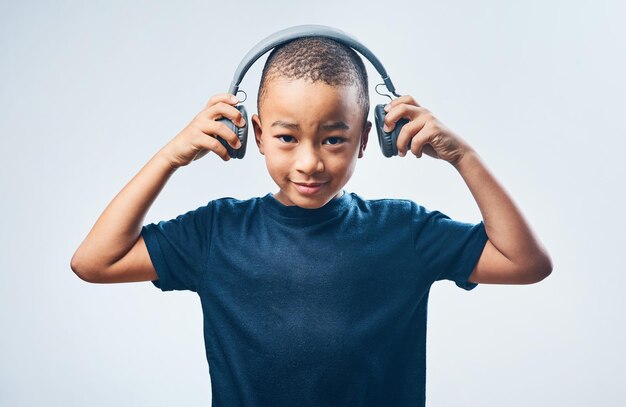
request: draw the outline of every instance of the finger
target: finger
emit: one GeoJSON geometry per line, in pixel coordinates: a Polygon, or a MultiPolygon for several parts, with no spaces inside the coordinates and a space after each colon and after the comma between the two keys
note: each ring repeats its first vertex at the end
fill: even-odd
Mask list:
{"type": "Polygon", "coordinates": [[[421,158],[423,151],[424,146],[431,141],[433,133],[424,126],[413,138],[410,150],[417,158],[421,158]]]}
{"type": "Polygon", "coordinates": [[[211,97],[203,110],[205,110],[219,102],[222,102],[231,104],[235,104],[239,102],[238,98],[236,96],[229,93],[221,93],[215,95],[211,97]]]}
{"type": "Polygon", "coordinates": [[[417,108],[413,106],[403,104],[397,106],[391,110],[385,115],[384,119],[384,123],[383,130],[387,132],[392,131],[395,127],[396,122],[402,118],[407,118],[405,119],[411,120],[418,115],[417,108]]]}
{"type": "Polygon", "coordinates": [[[221,157],[223,161],[227,161],[231,158],[226,148],[213,136],[209,135],[205,135],[205,137],[203,137],[201,142],[204,147],[212,151],[221,157]]]}
{"type": "Polygon", "coordinates": [[[388,104],[390,107],[394,107],[394,106],[405,103],[406,104],[412,105],[417,107],[421,107],[420,106],[416,100],[410,95],[403,95],[394,99],[388,104]]]}
{"type": "Polygon", "coordinates": [[[211,120],[208,120],[200,122],[199,127],[202,132],[208,135],[215,136],[219,136],[228,142],[233,148],[237,149],[241,147],[241,143],[238,137],[227,125],[222,122],[211,120]]]}
{"type": "Polygon", "coordinates": [[[424,121],[418,119],[414,119],[403,125],[398,136],[397,140],[397,144],[398,154],[402,156],[406,155],[407,150],[410,146],[409,145],[410,140],[421,130],[424,125],[424,121]]]}
{"type": "Polygon", "coordinates": [[[227,104],[223,102],[219,102],[214,105],[206,110],[205,116],[212,120],[216,120],[222,117],[226,118],[232,121],[236,126],[241,127],[245,127],[245,121],[241,112],[235,107],[231,105],[227,104]]]}

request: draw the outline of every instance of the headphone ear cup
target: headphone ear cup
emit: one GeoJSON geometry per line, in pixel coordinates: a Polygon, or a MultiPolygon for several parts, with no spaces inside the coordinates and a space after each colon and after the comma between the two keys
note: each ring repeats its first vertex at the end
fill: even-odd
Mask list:
{"type": "Polygon", "coordinates": [[[230,157],[241,159],[245,156],[247,144],[248,130],[249,127],[248,122],[248,118],[247,111],[244,105],[235,106],[240,112],[245,122],[244,127],[236,127],[237,129],[236,133],[241,143],[241,148],[234,150],[234,154],[230,157]]]}
{"type": "Polygon", "coordinates": [[[391,157],[397,154],[397,150],[394,145],[392,138],[392,133],[388,133],[383,130],[384,122],[384,118],[386,114],[384,110],[384,105],[379,104],[375,106],[374,114],[375,120],[375,124],[377,132],[379,144],[382,152],[385,157],[391,157]]]}
{"type": "MultiPolygon", "coordinates": [[[[397,144],[397,138],[402,128],[409,120],[402,118],[397,121],[394,129],[390,132],[385,132],[383,129],[386,113],[384,110],[384,105],[378,104],[375,108],[374,114],[379,143],[382,152],[385,157],[390,157],[398,155],[397,144]]],[[[410,148],[411,141],[409,139],[408,148],[410,148]]]]}
{"type": "Polygon", "coordinates": [[[248,120],[247,111],[244,105],[235,106],[240,112],[246,124],[242,127],[237,127],[229,118],[222,118],[215,121],[224,123],[227,127],[235,133],[241,143],[241,147],[237,149],[232,148],[229,143],[220,136],[216,136],[216,138],[226,149],[230,157],[235,158],[242,159],[245,155],[247,143],[248,129],[248,120]]]}

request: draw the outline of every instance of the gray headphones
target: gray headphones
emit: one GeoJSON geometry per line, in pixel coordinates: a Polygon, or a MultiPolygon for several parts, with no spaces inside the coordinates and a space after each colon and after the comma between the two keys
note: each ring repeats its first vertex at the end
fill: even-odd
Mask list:
{"type": "MultiPolygon", "coordinates": [[[[368,59],[374,66],[383,79],[384,84],[391,93],[397,97],[402,96],[397,94],[393,84],[382,64],[374,54],[364,45],[355,38],[338,29],[322,25],[299,25],[280,30],[262,40],[247,53],[237,68],[228,92],[234,95],[238,93],[240,84],[245,74],[253,63],[265,53],[275,47],[296,38],[318,36],[330,38],[354,49],[368,59]]],[[[385,157],[397,156],[397,138],[402,126],[409,121],[403,118],[398,120],[392,132],[385,132],[383,129],[385,113],[383,103],[375,106],[375,124],[381,149],[385,157]]],[[[243,158],[246,150],[248,130],[248,125],[241,128],[235,125],[230,119],[223,118],[216,120],[228,126],[238,137],[242,146],[238,149],[232,148],[225,140],[218,136],[215,136],[227,150],[231,158],[243,158]]],[[[242,104],[235,107],[241,112],[244,120],[248,123],[247,111],[242,104]]]]}

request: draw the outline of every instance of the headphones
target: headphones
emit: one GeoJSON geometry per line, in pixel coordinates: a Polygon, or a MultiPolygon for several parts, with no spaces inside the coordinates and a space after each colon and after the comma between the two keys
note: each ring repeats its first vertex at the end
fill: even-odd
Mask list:
{"type": "MultiPolygon", "coordinates": [[[[367,58],[374,66],[382,78],[384,84],[391,93],[397,97],[402,96],[396,93],[395,88],[379,59],[364,45],[355,38],[340,30],[325,25],[299,25],[280,30],[260,41],[246,54],[236,70],[228,92],[234,95],[238,93],[240,84],[245,74],[253,63],[264,54],[276,46],[297,38],[315,36],[330,38],[352,48],[367,58]]],[[[397,138],[402,127],[408,120],[403,118],[399,119],[391,133],[383,130],[384,120],[386,113],[383,104],[377,104],[374,109],[375,125],[377,131],[379,144],[384,157],[390,157],[398,155],[397,144],[397,138]]],[[[243,158],[246,150],[248,131],[248,122],[247,111],[243,105],[236,106],[246,122],[245,127],[238,127],[229,118],[223,118],[216,120],[223,123],[236,134],[242,144],[238,150],[233,148],[222,138],[216,135],[217,140],[226,148],[231,158],[243,158]]]]}

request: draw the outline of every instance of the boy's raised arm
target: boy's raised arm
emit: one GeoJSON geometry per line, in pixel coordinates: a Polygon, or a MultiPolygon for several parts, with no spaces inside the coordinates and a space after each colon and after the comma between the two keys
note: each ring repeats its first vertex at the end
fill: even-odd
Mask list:
{"type": "Polygon", "coordinates": [[[385,108],[386,112],[384,130],[391,131],[401,117],[410,120],[401,129],[397,139],[398,155],[402,157],[409,151],[419,159],[423,153],[435,158],[445,160],[454,166],[463,178],[476,201],[482,214],[488,240],[478,261],[468,281],[474,283],[497,284],[529,284],[539,282],[551,273],[553,267],[551,258],[524,218],[522,214],[505,190],[486,167],[476,152],[466,141],[439,122],[428,109],[421,106],[409,95],[403,95],[389,103],[385,108]],[[409,150],[407,146],[411,139],[409,150]]]}
{"type": "Polygon", "coordinates": [[[149,161],[113,199],[100,216],[71,259],[71,268],[81,279],[91,282],[105,282],[107,271],[110,267],[125,256],[135,245],[134,256],[137,260],[133,262],[139,266],[132,270],[126,274],[134,274],[134,281],[147,281],[148,278],[156,276],[143,242],[139,242],[142,223],[146,213],[168,180],[175,170],[166,159],[161,150],[149,161]],[[145,256],[137,255],[140,244],[144,246],[145,256]],[[141,260],[141,266],[137,263],[141,260]]]}
{"type": "Polygon", "coordinates": [[[241,146],[238,137],[224,124],[215,120],[225,116],[241,127],[246,124],[240,113],[233,105],[239,102],[231,97],[229,93],[214,95],[203,110],[173,139],[153,156],[149,161],[114,198],[105,209],[72,257],[70,264],[72,270],[83,280],[96,283],[130,282],[156,280],[157,276],[140,233],[146,213],[172,174],[180,167],[185,166],[212,151],[219,155],[225,162],[230,159],[227,150],[213,135],[219,135],[235,149],[241,146]]]}
{"type": "Polygon", "coordinates": [[[530,284],[538,282],[547,277],[552,271],[552,261],[547,251],[536,236],[513,200],[489,170],[475,151],[469,151],[454,167],[464,179],[480,209],[489,239],[486,244],[482,254],[468,280],[475,283],[492,284],[530,284]]]}

